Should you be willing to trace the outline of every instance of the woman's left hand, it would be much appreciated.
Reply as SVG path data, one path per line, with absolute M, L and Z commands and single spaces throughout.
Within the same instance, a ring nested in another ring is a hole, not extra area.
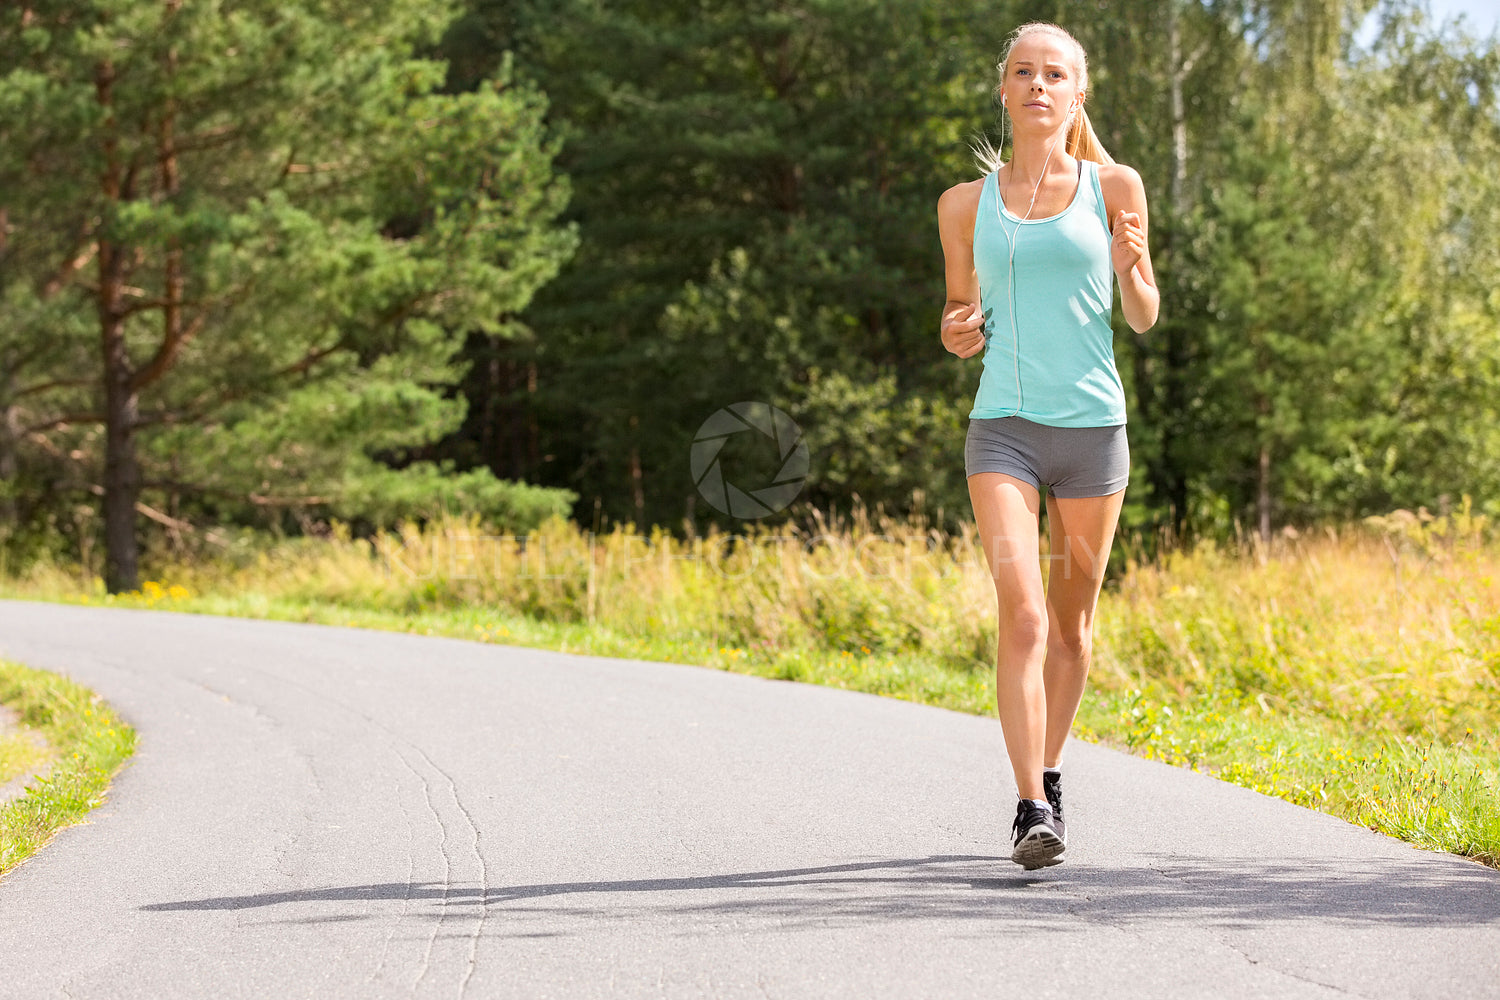
M 1121 210 L 1116 215 L 1113 226 L 1111 249 L 1111 261 L 1115 272 L 1123 280 L 1143 257 L 1146 247 L 1145 237 L 1139 214 Z

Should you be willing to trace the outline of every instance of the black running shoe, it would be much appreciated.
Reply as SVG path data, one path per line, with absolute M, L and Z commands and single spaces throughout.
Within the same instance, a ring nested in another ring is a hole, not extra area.
M 1061 785 L 1061 774 L 1044 771 L 1042 777 L 1043 788 L 1046 799 L 1052 808 L 1054 824 L 1057 832 L 1066 846 L 1067 840 L 1063 811 Z
M 1013 825 L 1013 845 L 1012 860 L 1027 870 L 1032 870 L 1061 863 L 1060 855 L 1066 846 L 1055 828 L 1051 813 L 1025 798 L 1018 801 L 1017 815 Z

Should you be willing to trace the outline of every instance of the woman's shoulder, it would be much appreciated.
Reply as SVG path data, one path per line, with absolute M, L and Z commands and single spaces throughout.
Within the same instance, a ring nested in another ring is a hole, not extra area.
M 952 215 L 961 216 L 966 214 L 971 216 L 975 213 L 986 178 L 982 177 L 973 180 L 959 183 L 947 189 L 939 198 L 938 209 L 940 218 Z
M 1122 195 L 1127 195 L 1136 191 L 1144 192 L 1144 184 L 1137 170 L 1127 165 L 1118 163 L 1099 163 L 1097 168 L 1100 185 L 1106 194 L 1117 192 Z

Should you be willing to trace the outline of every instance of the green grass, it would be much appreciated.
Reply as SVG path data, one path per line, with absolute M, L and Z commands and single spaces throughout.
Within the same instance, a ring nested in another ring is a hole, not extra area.
M 1450 517 L 1398 516 L 1309 538 L 1284 537 L 1271 547 L 1229 551 L 1207 545 L 1144 564 L 1128 560 L 1100 598 L 1091 686 L 1078 717 L 1081 736 L 1143 756 L 1193 768 L 1422 845 L 1500 866 L 1500 547 L 1488 525 L 1463 511 Z M 733 543 L 720 535 L 681 542 L 658 530 L 645 537 L 622 529 L 596 539 L 559 520 L 523 540 L 490 537 L 473 522 L 452 521 L 365 542 L 335 530 L 330 538 L 274 543 L 243 536 L 227 551 L 156 560 L 156 578 L 136 594 L 107 597 L 94 577 L 81 589 L 78 569 L 40 567 L 5 588 L 15 596 L 347 625 L 702 666 L 868 692 L 993 716 L 994 596 L 973 531 L 947 536 L 920 523 L 856 520 L 782 535 L 759 530 Z
M 1471 732 L 1451 744 L 1434 738 L 1363 733 L 1316 718 L 1266 712 L 1255 702 L 1227 703 L 1209 696 L 1198 699 L 1151 697 L 1140 691 L 1119 692 L 1104 690 L 1087 697 L 1079 716 L 1080 734 L 1148 758 L 1197 769 L 1254 790 L 1335 815 L 1422 847 L 1461 855 L 1500 868 L 1499 755 Z
M 0 787 L 29 771 L 37 770 L 51 759 L 50 748 L 36 738 L 29 728 L 24 727 L 0 733 Z
M 136 737 L 96 695 L 67 678 L 0 660 L 0 701 L 19 713 L 21 724 L 41 734 L 53 753 L 54 763 L 47 773 L 32 779 L 23 795 L 0 806 L 0 877 L 33 854 L 63 827 L 80 822 L 105 796 L 110 780 L 133 752 Z

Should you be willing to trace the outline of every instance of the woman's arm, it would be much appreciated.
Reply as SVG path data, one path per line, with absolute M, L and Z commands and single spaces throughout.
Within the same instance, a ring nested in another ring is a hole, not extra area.
M 961 358 L 969 358 L 984 348 L 983 324 L 978 281 L 973 262 L 972 235 L 982 179 L 957 185 L 944 192 L 938 203 L 939 228 L 945 263 L 946 301 L 940 322 L 941 340 L 947 350 Z
M 1122 309 L 1127 322 L 1139 334 L 1153 326 L 1158 316 L 1160 297 L 1156 285 L 1147 242 L 1148 216 L 1144 187 L 1138 173 L 1127 165 L 1102 165 L 1099 169 L 1100 183 L 1112 229 L 1111 262 L 1120 284 Z

